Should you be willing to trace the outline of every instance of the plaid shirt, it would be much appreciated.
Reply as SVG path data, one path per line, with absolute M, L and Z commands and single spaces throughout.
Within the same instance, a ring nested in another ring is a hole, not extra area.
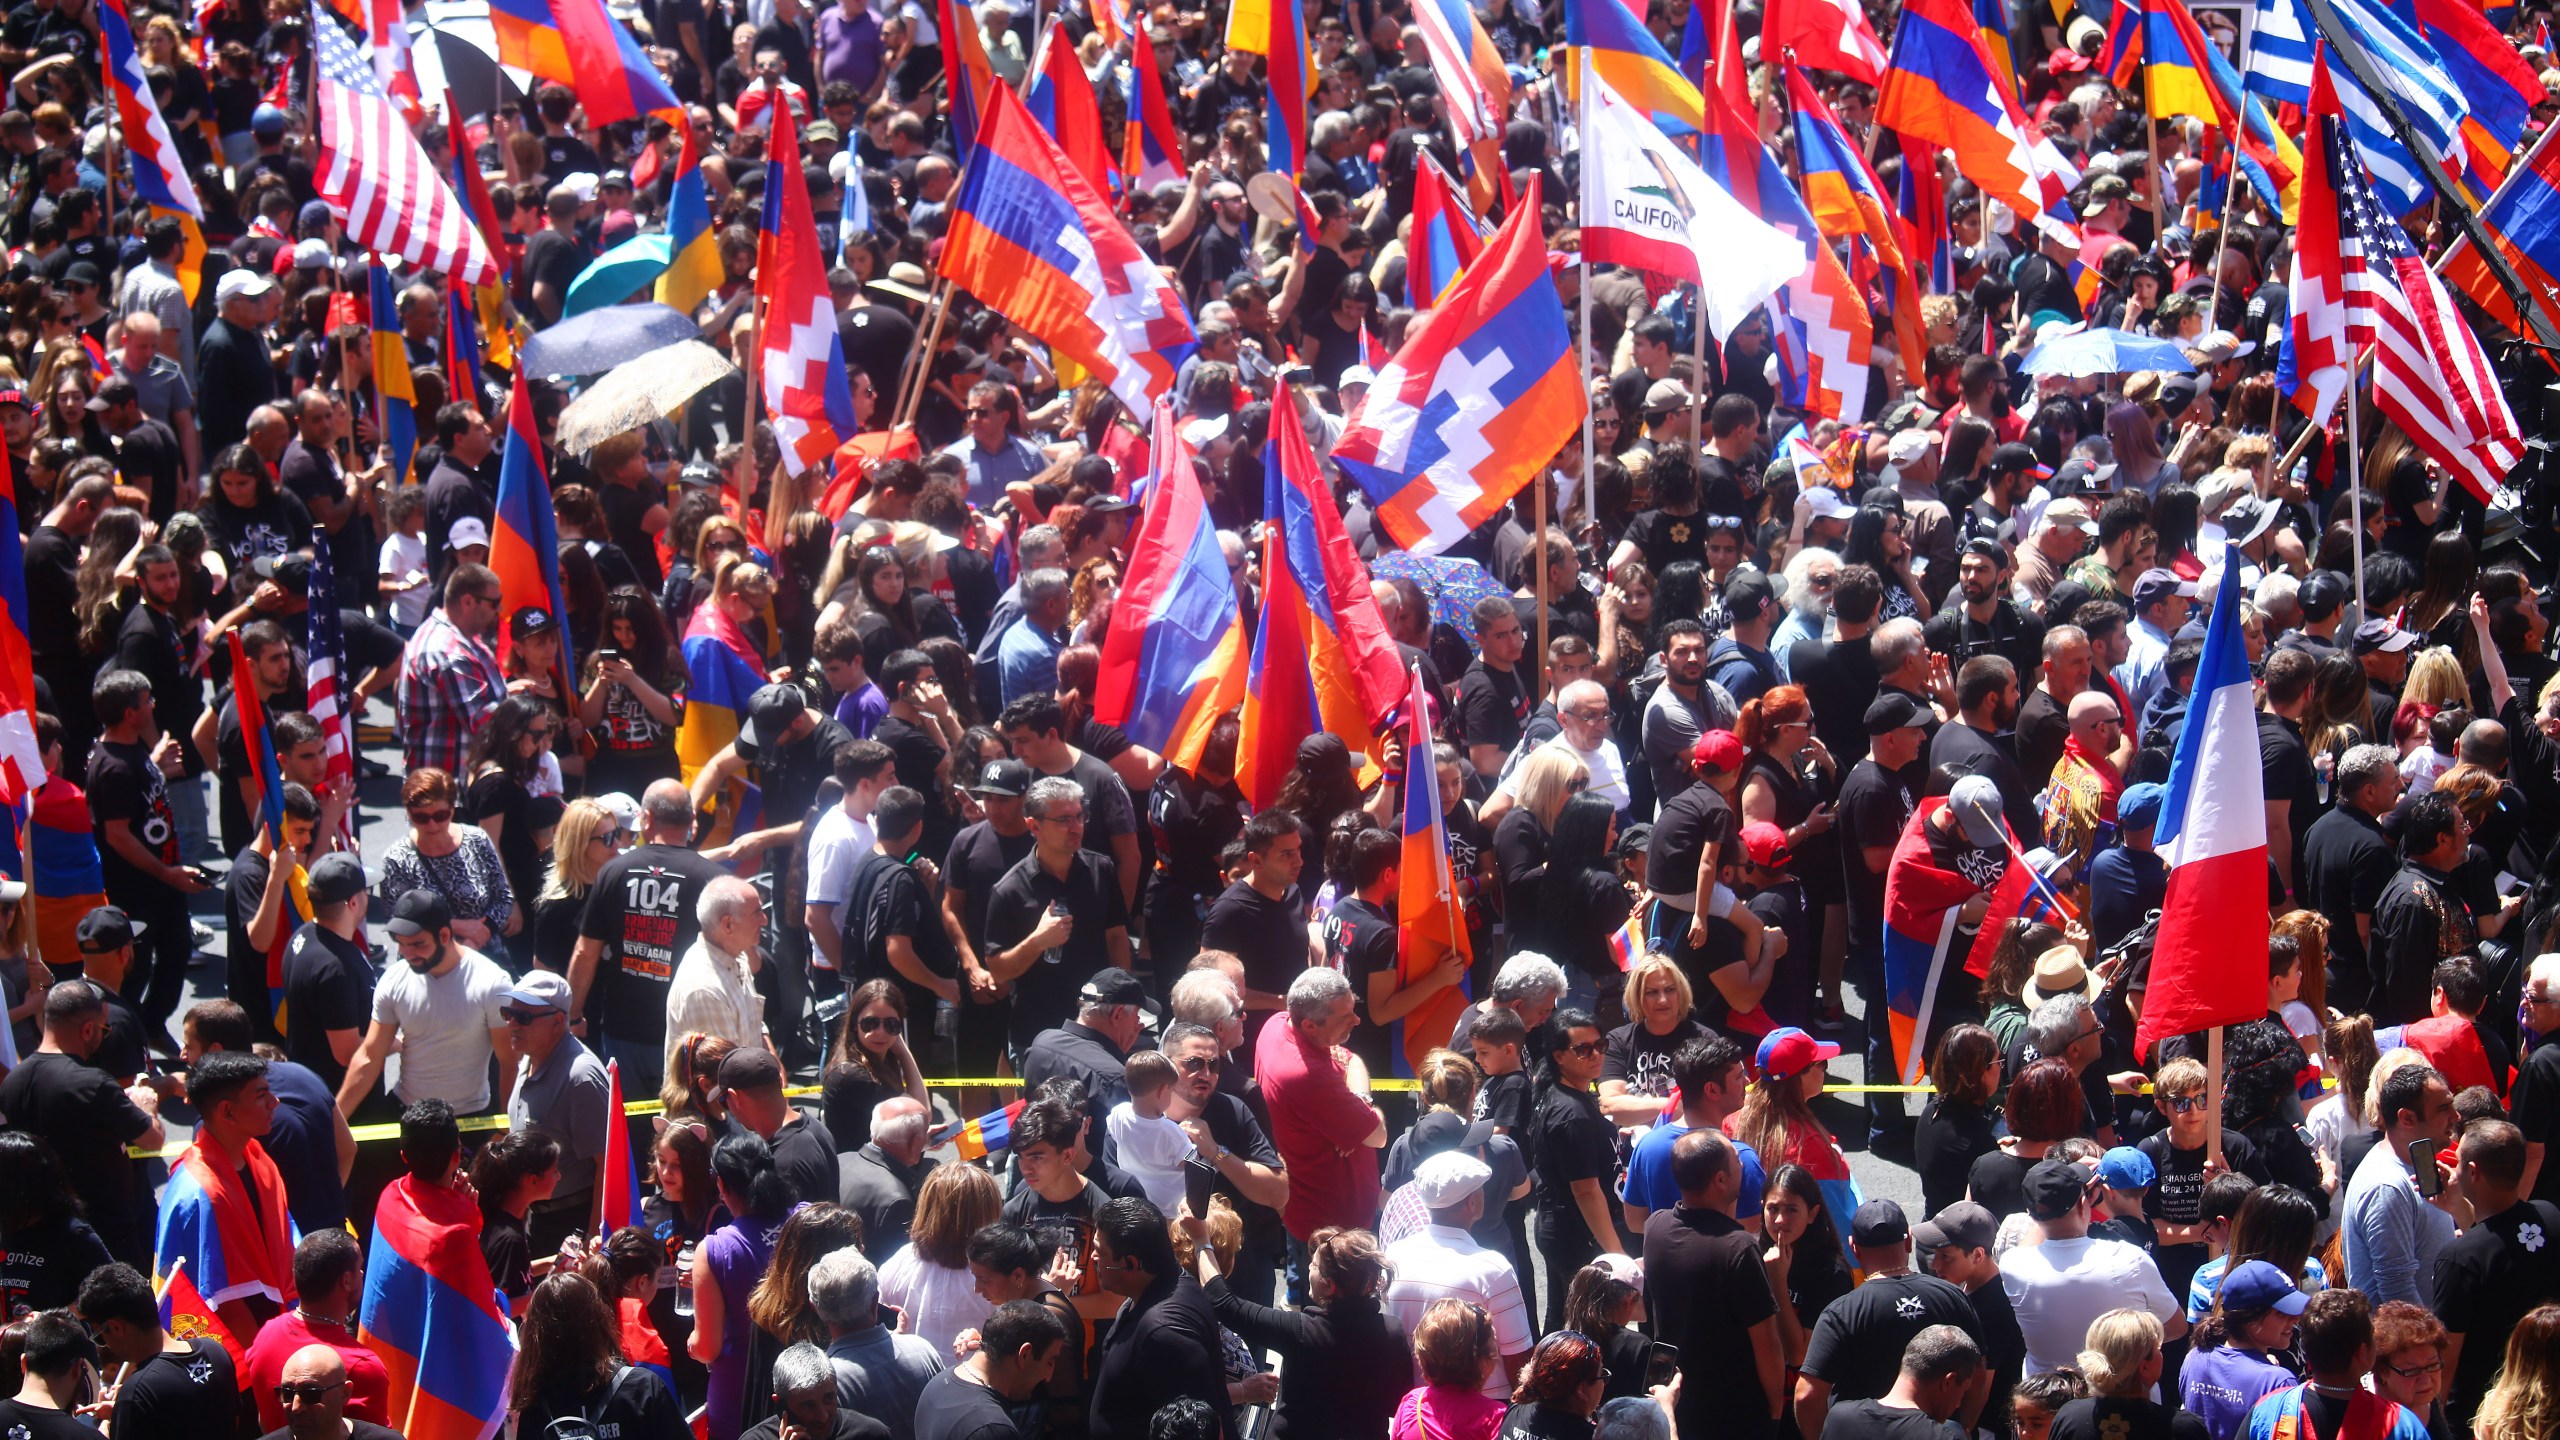
M 463 636 L 440 608 L 428 618 L 407 646 L 398 683 L 397 696 L 403 723 L 405 761 L 410 772 L 431 765 L 459 777 L 472 737 L 507 694 L 506 683 L 493 648 L 486 642 Z

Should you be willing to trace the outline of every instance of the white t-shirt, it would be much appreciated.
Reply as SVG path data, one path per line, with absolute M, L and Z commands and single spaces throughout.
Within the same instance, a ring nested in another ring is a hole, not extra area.
M 806 903 L 814 905 L 842 905 L 848 898 L 850 883 L 862 857 L 876 849 L 876 834 L 868 820 L 854 819 L 840 804 L 827 809 L 810 834 Z
M 378 573 L 405 581 L 425 576 L 430 558 L 423 537 L 395 532 L 381 544 L 378 560 Z M 390 600 L 393 619 L 401 626 L 413 628 L 423 623 L 430 609 L 432 597 L 431 586 L 421 585 L 399 593 Z
M 430 1098 L 445 1100 L 460 1115 L 484 1110 L 491 1100 L 487 1075 L 494 1051 L 490 1032 L 506 1025 L 501 1011 L 510 980 L 506 970 L 476 950 L 458 945 L 460 962 L 441 976 L 421 974 L 402 960 L 386 966 L 373 995 L 372 1020 L 396 1026 L 400 1044 L 386 1067 L 386 1084 L 404 1106 Z
M 1539 748 L 1555 747 L 1570 753 L 1585 765 L 1590 775 L 1585 793 L 1595 794 L 1609 801 L 1613 808 L 1623 812 L 1631 808 L 1632 798 L 1626 783 L 1624 765 L 1614 740 L 1604 739 L 1597 750 L 1586 751 L 1574 746 L 1561 733 Z M 1516 750 L 1503 772 L 1497 791 L 1517 802 L 1523 758 Z
M 1118 1164 L 1141 1184 L 1149 1200 L 1165 1213 L 1172 1214 L 1186 1198 L 1184 1164 L 1196 1151 L 1185 1130 L 1168 1116 L 1144 1117 L 1137 1115 L 1132 1102 L 1123 1100 L 1107 1112 L 1106 1127 L 1116 1151 Z
M 2003 1288 L 2014 1308 L 2026 1347 L 2025 1374 L 2034 1375 L 2075 1364 L 2092 1321 L 2111 1310 L 2129 1307 L 2145 1309 L 2165 1322 L 2183 1314 L 2179 1300 L 2172 1296 L 2154 1261 L 2138 1247 L 2121 1241 L 2085 1237 L 2052 1240 L 2011 1250 L 2000 1258 Z

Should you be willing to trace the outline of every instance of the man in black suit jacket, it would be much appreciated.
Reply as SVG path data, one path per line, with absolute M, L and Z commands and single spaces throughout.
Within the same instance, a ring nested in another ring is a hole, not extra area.
M 1218 1324 L 1206 1294 L 1176 1259 L 1164 1215 L 1144 1199 L 1120 1199 L 1103 1206 L 1096 1216 L 1098 1279 L 1104 1290 L 1129 1298 L 1098 1356 L 1088 1416 L 1095 1435 L 1138 1436 L 1147 1434 L 1152 1416 L 1167 1403 L 1184 1396 L 1202 1401 L 1219 1417 L 1225 1440 L 1235 1440 L 1223 1369 Z

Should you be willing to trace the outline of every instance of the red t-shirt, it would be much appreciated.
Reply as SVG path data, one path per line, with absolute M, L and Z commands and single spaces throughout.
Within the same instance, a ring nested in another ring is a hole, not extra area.
M 240 1378 L 254 1396 L 263 1428 L 273 1432 L 288 1423 L 283 1409 L 273 1393 L 288 1359 L 308 1344 L 327 1344 L 338 1351 L 344 1363 L 350 1387 L 345 1415 L 349 1418 L 389 1424 L 390 1381 L 383 1361 L 346 1331 L 333 1326 L 313 1326 L 298 1307 L 275 1317 L 260 1328 L 246 1355 Z
M 1378 1214 L 1380 1194 L 1379 1151 L 1363 1142 L 1379 1125 L 1373 1108 L 1348 1088 L 1341 1062 L 1329 1051 L 1318 1051 L 1301 1039 L 1285 1009 L 1271 1014 L 1257 1040 L 1255 1074 L 1271 1115 L 1272 1140 L 1288 1171 L 1290 1187 L 1282 1218 L 1289 1233 L 1303 1242 L 1327 1226 L 1372 1227 Z

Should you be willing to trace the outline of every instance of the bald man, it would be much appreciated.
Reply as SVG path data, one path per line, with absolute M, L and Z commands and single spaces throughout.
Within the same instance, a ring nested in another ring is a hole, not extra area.
M 869 1139 L 857 1149 L 841 1153 L 838 1160 L 840 1203 L 862 1217 L 865 1253 L 881 1264 L 907 1243 L 918 1191 L 938 1163 L 924 1155 L 929 1143 L 930 1115 L 923 1102 L 904 1094 L 880 1101 L 871 1111 Z
M 285 1426 L 267 1433 L 261 1440 L 401 1440 L 399 1432 L 381 1424 L 347 1417 L 348 1375 L 342 1357 L 333 1346 L 315 1343 L 297 1351 L 285 1362 L 275 1396 L 287 1414 Z
M 2086 872 L 2102 827 L 2112 831 L 2117 803 L 2125 782 L 2112 757 L 2123 735 L 2123 718 L 2114 697 L 2093 688 L 2071 697 L 2067 711 L 2068 734 L 2062 756 L 2056 763 L 2041 811 L 2047 842 L 2054 854 L 2069 861 L 2074 875 Z
M 1482 818 L 1490 825 L 1517 802 L 1522 759 L 1536 748 L 1561 747 L 1586 767 L 1590 778 L 1585 792 L 1601 796 L 1623 815 L 1632 804 L 1624 763 L 1610 732 L 1611 714 L 1608 690 L 1588 676 L 1590 663 L 1586 646 L 1576 670 L 1571 661 L 1560 659 L 1551 664 L 1550 671 L 1576 676 L 1562 683 L 1549 707 L 1541 707 L 1541 716 L 1551 708 L 1555 737 L 1536 747 L 1524 742 L 1504 766 L 1495 796 L 1484 807 Z M 1538 728 L 1535 717 L 1524 735 Z

